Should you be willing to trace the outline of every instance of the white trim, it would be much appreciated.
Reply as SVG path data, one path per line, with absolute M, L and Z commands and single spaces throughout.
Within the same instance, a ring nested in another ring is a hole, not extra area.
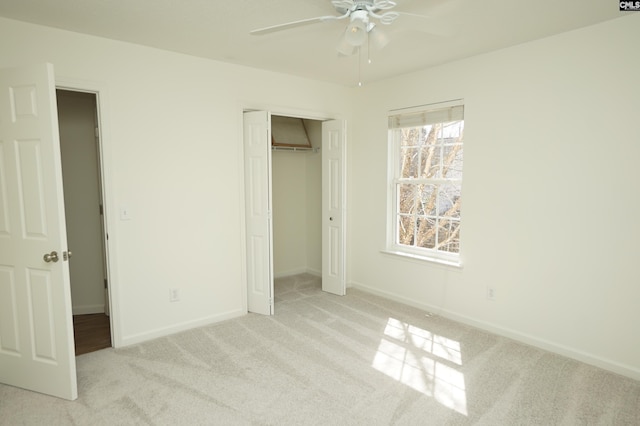
M 105 304 L 97 304 L 95 305 L 88 305 L 72 306 L 72 315 L 79 315 L 96 314 L 105 312 Z
M 322 275 L 322 273 L 320 270 L 309 268 L 307 268 L 306 273 L 319 277 L 323 276 Z
M 201 327 L 246 315 L 246 311 L 239 309 L 231 311 L 195 320 L 188 321 L 159 328 L 146 332 L 136 334 L 129 336 L 124 336 L 119 347 L 127 346 L 136 344 L 188 330 L 198 327 Z
M 255 111 L 259 110 L 268 112 L 273 115 L 305 119 L 323 121 L 340 119 L 344 119 L 343 115 L 329 112 L 324 112 L 312 111 L 299 108 L 294 108 L 280 105 L 278 106 L 271 104 L 265 104 L 250 102 L 240 102 L 239 107 L 242 112 Z
M 246 189 L 245 184 L 245 170 L 244 147 L 244 112 L 248 110 L 240 105 L 238 107 L 239 114 L 238 117 L 238 135 L 240 135 L 240 141 L 236 144 L 238 148 L 238 164 L 237 168 L 238 174 L 237 178 L 238 182 L 238 201 L 240 205 L 239 225 L 240 233 L 240 270 L 241 302 L 243 311 L 248 313 L 248 288 L 247 265 L 246 230 L 246 210 L 245 193 Z
M 464 98 L 459 98 L 446 101 L 432 103 L 408 107 L 393 109 L 389 110 L 387 115 L 389 116 L 401 114 L 410 114 L 412 113 L 446 108 L 464 105 Z
M 321 271 L 316 270 L 305 267 L 300 267 L 302 268 L 296 268 L 291 270 L 280 272 L 276 274 L 273 275 L 275 279 L 288 277 L 305 273 L 316 276 L 321 276 Z
M 387 151 L 387 209 L 386 232 L 386 248 L 383 253 L 401 256 L 415 260 L 439 263 L 450 266 L 461 267 L 460 253 L 451 253 L 441 250 L 407 246 L 398 243 L 397 239 L 400 214 L 398 212 L 398 185 L 417 185 L 427 183 L 450 183 L 462 186 L 462 178 L 401 178 L 401 143 L 400 128 L 391 128 L 388 124 Z M 429 112 L 429 110 L 438 110 L 453 106 L 460 106 L 464 109 L 464 100 L 457 100 L 399 110 L 395 110 L 396 114 L 415 114 L 419 112 Z M 463 140 L 444 145 L 456 145 L 465 146 Z M 462 222 L 461 217 L 451 219 L 458 222 L 459 226 Z M 443 218 L 438 213 L 435 218 Z M 464 117 L 455 121 L 464 121 Z
M 559 343 L 554 342 L 481 320 L 476 319 L 444 308 L 416 301 L 415 299 L 408 298 L 384 291 L 355 282 L 351 282 L 349 287 L 405 304 L 443 317 L 448 319 L 468 325 L 542 349 L 586 363 L 636 380 L 640 380 L 640 369 L 605 358 L 594 355 Z
M 410 253 L 406 251 L 382 250 L 380 252 L 386 255 L 396 256 L 401 258 L 407 260 L 423 263 L 426 262 L 431 263 L 435 263 L 440 265 L 458 269 L 464 268 L 460 260 L 449 260 L 442 258 L 432 257 L 424 255 Z
M 251 111 L 266 111 L 269 115 L 275 115 L 322 121 L 335 120 L 341 120 L 346 123 L 347 121 L 342 114 L 312 111 L 302 109 L 283 106 L 276 106 L 272 104 L 265 104 L 246 101 L 241 101 L 238 103 L 239 121 L 238 125 L 240 138 L 238 145 L 238 153 L 239 165 L 238 169 L 239 177 L 240 203 L 241 237 L 241 275 L 242 297 L 243 308 L 246 313 L 248 310 L 248 282 L 246 270 L 247 263 L 245 197 L 244 194 L 246 190 L 244 175 L 245 171 L 244 152 L 244 113 Z M 345 181 L 345 194 L 348 188 L 346 183 L 347 171 L 347 156 L 345 151 L 344 165 L 345 169 L 344 177 Z M 291 270 L 274 275 L 274 279 L 290 275 Z M 306 272 L 319 276 L 321 276 L 321 271 L 307 269 Z M 345 127 L 345 139 L 348 140 L 348 133 Z M 347 216 L 345 210 L 344 219 L 346 225 Z M 345 248 L 345 263 L 347 253 Z M 348 244 L 347 237 L 344 242 Z

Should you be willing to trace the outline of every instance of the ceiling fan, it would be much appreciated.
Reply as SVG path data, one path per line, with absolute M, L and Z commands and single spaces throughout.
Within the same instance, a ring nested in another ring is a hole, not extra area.
M 353 55 L 367 41 L 373 48 L 382 49 L 390 40 L 377 24 L 390 25 L 402 14 L 422 17 L 420 15 L 391 11 L 396 6 L 396 2 L 388 0 L 332 0 L 331 3 L 339 14 L 306 19 L 275 25 L 250 31 L 250 35 L 262 35 L 306 25 L 325 22 L 349 19 L 349 22 L 337 46 L 337 51 L 343 55 Z

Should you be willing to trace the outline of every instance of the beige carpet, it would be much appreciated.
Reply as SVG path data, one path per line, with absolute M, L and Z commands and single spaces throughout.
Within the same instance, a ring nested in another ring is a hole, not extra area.
M 270 318 L 254 314 L 118 350 L 108 349 L 77 357 L 79 399 L 72 403 L 0 384 L 0 424 L 5 425 L 331 425 L 559 425 L 640 425 L 640 383 L 584 364 L 438 317 L 425 315 L 422 311 L 351 289 L 345 298 L 321 293 L 319 280 L 308 274 L 276 280 L 276 315 Z

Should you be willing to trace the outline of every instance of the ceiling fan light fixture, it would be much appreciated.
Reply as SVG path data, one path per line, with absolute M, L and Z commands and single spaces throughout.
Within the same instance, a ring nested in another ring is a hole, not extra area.
M 370 46 L 378 50 L 383 49 L 390 41 L 390 40 L 387 34 L 377 26 L 373 26 L 368 32 Z
M 345 41 L 354 46 L 361 46 L 366 41 L 367 37 L 367 29 L 368 19 L 367 12 L 358 10 L 352 13 L 350 22 L 346 29 L 345 34 Z
M 357 47 L 349 43 L 346 39 L 346 32 L 340 39 L 336 48 L 337 51 L 340 55 L 349 56 L 353 55 L 356 51 Z

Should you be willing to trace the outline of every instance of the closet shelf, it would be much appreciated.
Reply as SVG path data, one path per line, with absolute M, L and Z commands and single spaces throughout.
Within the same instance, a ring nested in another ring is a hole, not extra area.
M 312 152 L 316 153 L 319 152 L 320 148 L 298 147 L 276 146 L 272 146 L 272 151 L 283 151 L 308 152 Z

